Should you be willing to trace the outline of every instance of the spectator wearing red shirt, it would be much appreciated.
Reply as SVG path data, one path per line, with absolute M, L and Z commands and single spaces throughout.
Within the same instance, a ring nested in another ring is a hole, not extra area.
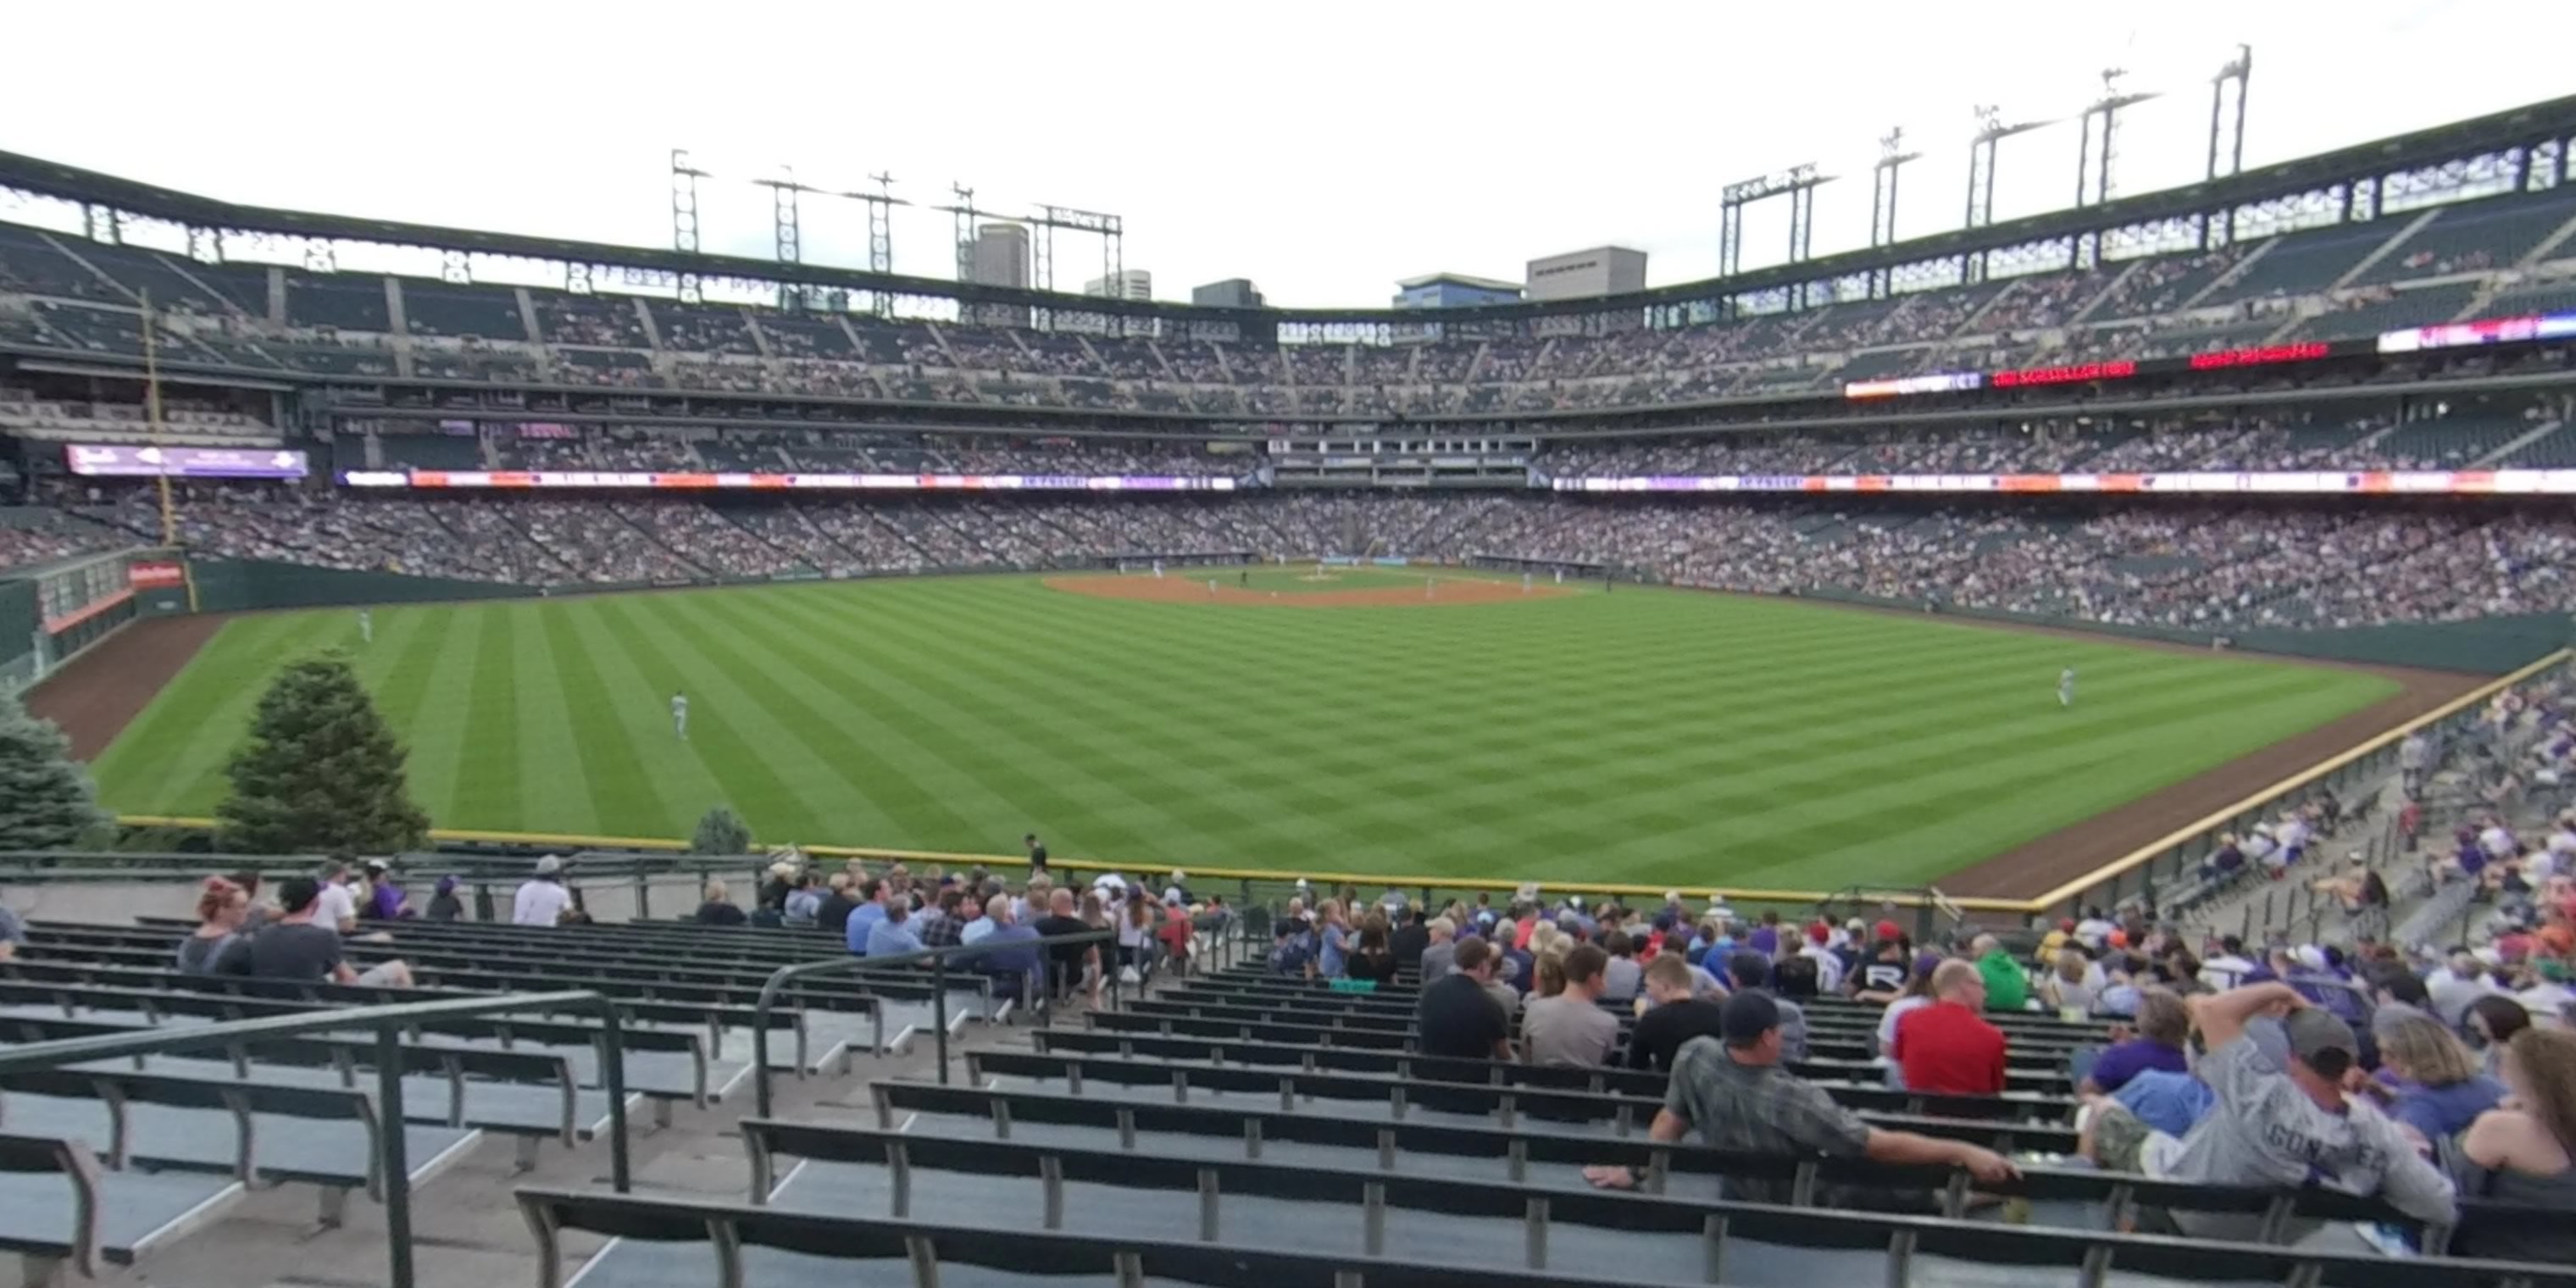
M 1195 927 L 1189 912 L 1177 903 L 1165 906 L 1163 921 L 1155 932 L 1164 949 L 1165 959 L 1176 975 L 1186 975 L 1188 968 L 1187 964 Z
M 1907 1090 L 1938 1094 L 1997 1095 L 2005 1088 L 2006 1040 L 2002 1031 L 1982 1018 L 1987 988 L 1975 963 L 1955 959 L 1941 963 L 1932 976 L 1933 1003 L 1913 1010 L 1899 1020 L 1890 1054 L 1899 1064 Z

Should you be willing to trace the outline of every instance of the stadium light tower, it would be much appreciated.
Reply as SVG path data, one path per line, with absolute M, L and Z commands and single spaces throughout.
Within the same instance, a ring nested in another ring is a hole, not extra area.
M 1921 157 L 1920 151 L 1903 151 L 1903 128 L 1897 125 L 1879 140 L 1881 155 L 1874 167 L 1873 219 L 1870 246 L 1875 247 L 1896 241 L 1896 218 L 1899 172 L 1903 165 Z
M 1992 206 L 2000 140 L 2042 128 L 2051 122 L 2035 121 L 2004 124 L 1998 106 L 1980 105 L 1973 109 L 1978 128 L 1972 137 L 1966 210 L 1964 224 L 1968 228 L 1982 227 L 1992 222 Z
M 1740 270 L 1743 208 L 1773 197 L 1786 196 L 1790 199 L 1791 213 L 1788 261 L 1794 263 L 1808 259 L 1812 248 L 1813 190 L 1833 177 L 1818 175 L 1815 163 L 1804 163 L 1776 173 L 1724 186 L 1721 196 L 1720 276 L 1732 277 Z
M 673 148 L 670 155 L 670 184 L 674 250 L 683 254 L 697 254 L 700 248 L 697 180 L 707 173 L 694 167 L 687 149 Z M 695 304 L 702 299 L 701 283 L 697 274 L 683 270 L 678 279 L 679 299 Z
M 769 189 L 772 197 L 775 258 L 783 266 L 794 266 L 801 262 L 798 194 L 806 189 L 796 181 L 793 166 L 782 164 L 777 177 L 754 179 L 755 184 Z M 782 281 L 779 285 L 778 308 L 793 311 L 800 305 L 801 293 L 794 284 Z
M 952 213 L 954 220 L 956 279 L 960 284 L 974 280 L 974 248 L 977 218 L 983 213 L 973 207 L 974 189 L 952 181 L 951 189 L 956 205 L 938 208 Z
M 1041 229 L 1036 251 L 1035 283 L 1038 290 L 1053 291 L 1053 233 L 1058 229 L 1092 233 L 1102 237 L 1103 279 L 1114 284 L 1123 266 L 1123 221 L 1118 215 L 1050 205 L 1039 205 L 1039 217 L 1033 220 Z
M 2000 140 L 2042 128 L 2050 122 L 2032 121 L 2005 124 L 1997 105 L 1977 105 L 1972 109 L 1978 126 L 1971 142 L 1964 228 L 1973 229 L 1991 224 Z M 1965 282 L 1984 280 L 1988 257 L 1980 252 L 1967 256 L 1961 268 Z
M 890 273 L 892 268 L 890 229 L 890 208 L 895 205 L 909 204 L 891 196 L 891 185 L 895 180 L 889 173 L 880 172 L 867 177 L 879 186 L 875 194 L 861 193 L 848 194 L 866 203 L 869 214 L 869 251 L 871 272 Z
M 2113 192 L 2118 114 L 2128 107 L 2159 97 L 2157 92 L 2122 93 L 2118 84 L 2128 74 L 2122 67 L 2102 70 L 2103 95 L 2087 108 L 2082 119 L 2083 132 L 2079 147 L 2079 169 L 2076 206 L 2108 202 Z M 2093 147 L 2098 119 L 2100 141 L 2098 151 Z
M 1874 165 L 1872 226 L 1869 245 L 1873 248 L 1893 243 L 1897 238 L 1896 221 L 1900 170 L 1904 164 L 1920 158 L 1921 152 L 1903 150 L 1903 128 L 1896 125 L 1880 141 L 1881 155 Z M 1871 293 L 1874 298 L 1883 298 L 1892 292 L 1892 269 L 1881 268 L 1871 274 Z
M 2222 136 L 2232 136 L 2232 141 L 2224 154 L 2224 174 L 2231 175 L 2241 172 L 2244 146 L 2247 95 L 2252 61 L 2250 45 L 2239 44 L 2235 56 L 2223 65 L 2211 79 L 2210 129 L 2205 177 L 2211 179 L 2222 177 Z M 2231 98 L 2227 90 L 2232 83 L 2235 92 Z

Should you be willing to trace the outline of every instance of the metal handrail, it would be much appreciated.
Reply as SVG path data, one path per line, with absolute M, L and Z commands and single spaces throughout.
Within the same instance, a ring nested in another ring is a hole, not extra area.
M 390 1288 L 414 1288 L 409 1171 L 402 1082 L 406 1069 L 401 1039 L 403 1028 L 425 1019 L 578 1009 L 598 1013 L 602 1025 L 601 1077 L 609 1108 L 612 1188 L 621 1194 L 631 1190 L 621 1018 L 614 1000 L 593 990 L 485 997 L 345 1008 L 326 1008 L 304 1013 L 32 1043 L 0 1048 L 0 1074 L 73 1065 L 92 1061 L 224 1047 L 243 1040 L 368 1029 L 376 1036 L 378 1148 L 386 1221 Z
M 753 1063 L 756 1113 L 766 1118 L 772 1111 L 772 1075 L 769 1058 L 768 1021 L 782 989 L 793 980 L 824 974 L 865 974 L 873 971 L 928 962 L 932 967 L 932 999 L 939 1082 L 950 1082 L 947 1019 L 947 964 L 950 960 L 987 954 L 1009 948 L 1038 948 L 1043 972 L 1053 971 L 1053 947 L 1071 944 L 1115 943 L 1116 927 L 997 944 L 984 942 L 943 946 L 895 956 L 847 956 L 779 967 L 764 983 L 754 1004 Z M 1116 973 L 1105 961 L 1102 968 L 1112 990 L 1116 987 Z

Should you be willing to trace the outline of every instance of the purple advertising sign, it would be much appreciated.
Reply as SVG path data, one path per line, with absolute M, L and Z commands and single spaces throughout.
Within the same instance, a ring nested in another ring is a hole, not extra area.
M 66 448 L 68 469 L 75 475 L 113 477 L 145 477 L 299 479 L 308 475 L 307 453 L 293 450 L 140 446 L 72 445 Z

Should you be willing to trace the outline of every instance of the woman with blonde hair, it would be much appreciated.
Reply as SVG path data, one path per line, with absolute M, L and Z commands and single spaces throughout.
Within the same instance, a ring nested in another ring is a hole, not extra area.
M 1084 985 L 1090 1004 L 1095 1009 L 1101 1008 L 1105 979 L 1105 967 L 1098 943 L 1085 947 Z M 1080 897 L 1078 917 L 1087 927 L 1097 930 L 1112 928 L 1113 924 L 1097 888 L 1083 892 Z
M 1347 955 L 1351 947 L 1352 934 L 1347 901 L 1337 898 L 1324 901 L 1317 909 L 1318 941 L 1317 974 L 1327 978 L 1341 977 L 1345 972 Z
M 1120 982 L 1124 985 L 1141 985 L 1150 966 L 1158 920 L 1152 916 L 1153 902 L 1140 887 L 1134 891 L 1117 916 L 1118 928 L 1117 944 L 1120 960 Z
M 2372 1023 L 2383 1072 L 2395 1078 L 2395 1085 L 2377 1093 L 2386 1096 L 2389 1116 L 2416 1129 L 2429 1141 L 2440 1141 L 2467 1129 L 2479 1116 L 2503 1100 L 2504 1085 L 2480 1072 L 2476 1057 L 2445 1024 L 2423 1012 L 2391 1006 L 2379 1009 Z
M 2449 1246 L 2451 1255 L 2563 1264 L 2576 1258 L 2576 1222 L 2564 1218 L 2576 1214 L 2576 1030 L 2534 1028 L 2517 1032 L 2506 1045 L 2501 1067 L 2511 1099 L 2479 1116 L 2443 1156 L 2462 1198 L 2525 1210 L 2480 1220 L 2476 1203 L 2464 1205 L 2466 1217 Z M 2532 1208 L 2559 1211 L 2561 1219 L 2533 1219 Z
M 715 925 L 736 926 L 746 924 L 748 919 L 742 909 L 730 903 L 727 884 L 720 879 L 712 878 L 705 883 L 703 902 L 692 918 L 700 925 Z
M 2056 954 L 2053 971 L 2041 982 L 2040 993 L 2047 1006 L 2065 1019 L 2079 1020 L 2088 1017 L 2098 1009 L 2100 999 L 2098 991 L 2087 982 L 2092 970 L 2091 960 L 2079 948 L 2065 947 Z
M 1534 979 L 1533 995 L 1541 997 L 1553 997 L 1562 992 L 1565 982 L 1563 963 L 1577 942 L 1551 922 L 1542 921 L 1534 928 L 1528 949 L 1533 959 Z

